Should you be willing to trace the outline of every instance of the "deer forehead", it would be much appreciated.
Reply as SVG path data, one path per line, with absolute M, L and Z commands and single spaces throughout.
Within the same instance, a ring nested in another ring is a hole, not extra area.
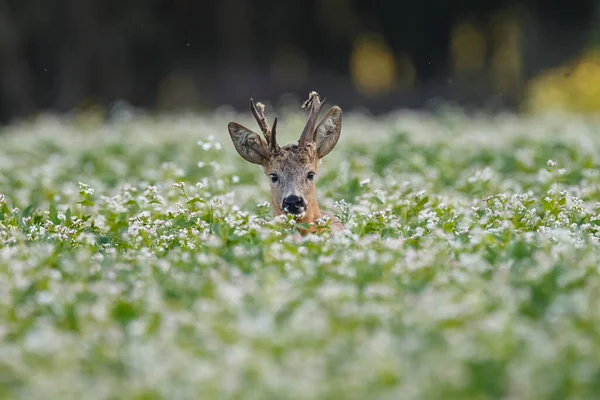
M 283 147 L 276 153 L 272 157 L 269 163 L 269 169 L 291 174 L 309 169 L 316 169 L 318 164 L 318 156 L 314 144 L 311 143 L 304 148 L 301 147 L 296 144 L 288 145 Z M 271 171 L 267 171 L 269 174 Z

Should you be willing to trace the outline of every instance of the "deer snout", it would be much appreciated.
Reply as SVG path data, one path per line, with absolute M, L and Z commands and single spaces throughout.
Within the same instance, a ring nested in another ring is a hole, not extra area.
M 282 209 L 287 213 L 295 215 L 299 215 L 304 213 L 306 209 L 306 204 L 303 198 L 295 195 L 292 195 L 287 197 L 283 200 Z

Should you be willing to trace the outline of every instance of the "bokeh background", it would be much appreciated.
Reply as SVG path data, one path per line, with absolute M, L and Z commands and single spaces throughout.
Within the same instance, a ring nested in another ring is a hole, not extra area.
M 349 110 L 358 106 L 376 114 L 399 108 L 429 108 L 446 102 L 479 109 L 533 111 L 559 107 L 578 112 L 600 111 L 600 0 L 465 0 L 459 1 L 437 0 L 305 0 L 301 1 L 241 0 L 0 0 L 0 123 L 4 123 L 46 112 L 73 112 L 93 110 L 109 115 L 113 108 L 124 105 L 154 111 L 207 111 L 226 104 L 245 111 L 249 96 L 274 103 L 300 101 L 313 89 Z

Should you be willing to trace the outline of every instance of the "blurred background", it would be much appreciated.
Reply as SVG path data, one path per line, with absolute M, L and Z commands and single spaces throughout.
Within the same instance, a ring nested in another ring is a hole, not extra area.
M 360 107 L 376 114 L 399 108 L 428 108 L 447 101 L 465 107 L 535 111 L 558 107 L 580 112 L 600 112 L 600 0 L 454 0 L 311 0 L 297 1 L 249 0 L 0 0 L 0 123 L 5 123 L 42 112 L 69 112 L 94 109 L 108 114 L 117 104 L 155 111 L 208 110 L 225 104 L 246 111 L 249 97 L 275 103 L 289 99 L 303 100 L 312 89 L 347 109 Z

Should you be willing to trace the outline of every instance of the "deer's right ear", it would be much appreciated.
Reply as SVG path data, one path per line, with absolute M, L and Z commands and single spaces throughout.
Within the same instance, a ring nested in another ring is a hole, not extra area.
M 262 165 L 269 161 L 270 156 L 267 147 L 267 145 L 258 134 L 239 124 L 231 121 L 228 125 L 228 130 L 235 148 L 242 158 L 252 163 Z
M 325 157 L 335 147 L 340 136 L 342 124 L 342 109 L 334 105 L 324 118 L 320 124 L 316 127 L 315 138 L 319 158 Z

